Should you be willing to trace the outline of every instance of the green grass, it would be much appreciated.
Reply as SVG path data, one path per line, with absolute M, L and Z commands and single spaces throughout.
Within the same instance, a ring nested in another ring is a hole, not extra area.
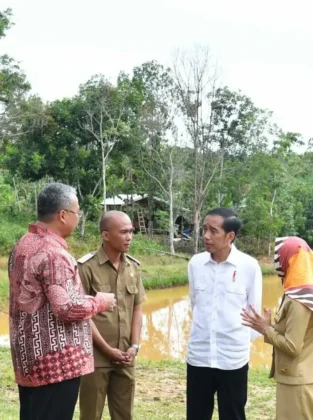
M 141 262 L 141 268 L 143 283 L 147 290 L 186 285 L 188 283 L 187 270 L 188 259 L 190 256 L 181 254 L 184 258 L 173 257 L 162 253 L 168 251 L 166 247 L 157 238 L 151 239 L 149 237 L 138 234 L 134 236 L 131 248 L 129 253 Z M 68 241 L 69 246 L 69 250 L 77 259 L 89 252 L 97 249 L 101 243 L 97 231 L 97 226 L 93 223 L 87 223 L 87 227 L 86 236 L 84 240 L 80 238 L 77 231 Z M 0 257 L 0 311 L 4 311 L 7 309 L 8 295 L 7 260 L 8 251 L 2 253 L 5 257 Z M 275 274 L 275 271 L 271 263 L 265 261 L 261 261 L 261 267 L 263 275 Z M 7 243 L 7 250 L 11 249 L 11 245 L 14 244 L 14 235 L 10 240 L 10 247 Z M 5 232 L 9 232 L 7 228 Z M 4 249 L 0 247 L 0 251 Z
M 185 419 L 185 364 L 182 362 L 171 362 L 163 361 L 157 362 L 139 361 L 137 366 L 136 373 L 135 420 L 166 420 L 170 419 L 179 420 Z M 273 420 L 275 416 L 275 386 L 274 382 L 268 379 L 268 371 L 262 369 L 258 370 L 251 370 L 249 374 L 249 396 L 247 406 L 247 420 Z M 1 420 L 16 420 L 18 417 L 19 406 L 17 388 L 14 382 L 9 349 L 0 348 L 0 404 Z M 76 409 L 74 419 L 79 419 L 78 409 Z M 103 420 L 109 419 L 106 408 Z M 213 419 L 217 419 L 217 413 L 215 413 Z
M 183 285 L 188 284 L 187 269 L 188 260 L 186 260 L 165 255 L 153 255 L 147 256 L 138 257 L 141 263 L 141 268 L 143 283 L 147 290 L 161 288 Z
M 276 275 L 276 271 L 274 267 L 262 264 L 261 262 L 260 264 L 262 273 L 264 276 L 267 275 Z
M 146 290 L 158 289 L 170 287 L 180 286 L 188 284 L 187 267 L 188 262 L 186 260 L 165 255 L 139 255 L 132 253 L 141 263 L 141 270 L 143 283 Z M 0 311 L 7 311 L 9 290 L 6 263 L 7 265 L 7 258 L 0 258 Z M 263 275 L 274 274 L 275 272 L 272 268 L 261 264 Z

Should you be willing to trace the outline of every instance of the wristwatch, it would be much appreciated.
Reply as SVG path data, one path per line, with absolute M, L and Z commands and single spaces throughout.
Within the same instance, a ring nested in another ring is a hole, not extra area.
M 132 344 L 131 347 L 132 348 L 136 349 L 136 354 L 138 354 L 139 350 L 139 345 L 137 344 Z

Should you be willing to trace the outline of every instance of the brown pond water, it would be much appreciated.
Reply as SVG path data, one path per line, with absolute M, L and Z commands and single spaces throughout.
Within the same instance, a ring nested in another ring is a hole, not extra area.
M 143 307 L 144 312 L 143 323 L 143 327 L 139 357 L 141 359 L 158 360 L 184 360 L 186 355 L 186 351 L 191 321 L 191 313 L 188 295 L 188 286 L 176 288 L 148 291 L 148 298 Z M 277 310 L 282 292 L 281 280 L 275 276 L 265 276 L 263 283 L 263 306 L 271 308 L 274 314 Z M 271 361 L 272 347 L 264 343 L 262 337 L 252 342 L 250 367 L 265 366 L 270 366 Z M 8 341 L 8 315 L 0 315 L 0 345 L 7 345 Z
M 191 321 L 191 313 L 188 295 L 188 286 L 152 291 L 148 291 L 148 298 L 144 305 L 144 313 L 142 337 L 139 358 L 153 360 L 171 360 L 178 359 L 183 360 L 185 359 Z M 271 308 L 273 313 L 277 311 L 282 293 L 282 289 L 281 280 L 276 276 L 265 276 L 263 282 L 263 306 Z M 261 337 L 252 342 L 251 347 L 251 358 L 250 367 L 265 366 L 270 366 L 271 362 L 272 347 L 264 342 L 263 338 Z

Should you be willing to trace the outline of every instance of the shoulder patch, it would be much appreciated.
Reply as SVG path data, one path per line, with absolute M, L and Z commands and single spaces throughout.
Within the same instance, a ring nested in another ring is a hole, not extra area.
M 92 252 L 90 253 L 89 253 L 85 255 L 76 261 L 79 263 L 82 264 L 86 262 L 92 258 L 96 253 L 97 252 Z
M 141 264 L 138 260 L 131 256 L 127 254 L 125 254 L 127 258 L 128 258 L 134 262 L 138 265 L 140 266 Z

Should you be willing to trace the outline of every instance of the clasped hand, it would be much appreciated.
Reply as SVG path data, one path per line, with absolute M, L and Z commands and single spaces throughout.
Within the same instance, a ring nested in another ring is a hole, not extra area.
M 132 364 L 135 358 L 137 353 L 136 349 L 130 347 L 127 351 L 128 352 L 124 352 L 118 349 L 114 348 L 111 349 L 109 353 L 109 357 L 111 360 L 112 364 L 116 365 L 129 366 Z

